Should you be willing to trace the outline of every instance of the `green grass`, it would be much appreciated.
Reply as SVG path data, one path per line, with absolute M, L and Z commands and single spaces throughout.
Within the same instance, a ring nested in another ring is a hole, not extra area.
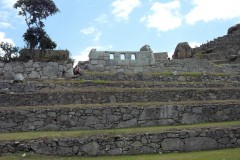
M 219 128 L 236 127 L 240 127 L 240 121 L 233 121 L 229 122 L 225 122 L 209 123 L 205 123 L 188 125 L 168 126 L 147 127 L 135 128 L 118 129 L 104 130 L 92 130 L 72 131 L 49 131 L 31 132 L 27 132 L 7 133 L 1 133 L 0 136 L 0 141 L 22 140 L 34 139 L 43 138 L 55 138 L 76 137 L 93 136 L 91 135 L 98 136 L 102 135 L 107 136 L 117 136 L 121 135 L 123 136 L 128 134 L 153 133 L 158 133 L 175 130 L 179 130 L 203 128 Z
M 160 155 L 160 154 L 141 155 L 125 156 L 114 156 L 94 157 L 67 157 L 51 156 L 47 156 L 30 154 L 26 154 L 26 158 L 22 158 L 22 153 L 11 155 L 5 155 L 2 157 L 0 157 L 0 160 L 51 160 L 240 160 L 240 148 L 235 148 L 237 149 L 227 149 L 223 150 L 205 151 L 198 152 L 182 153 L 173 153 Z

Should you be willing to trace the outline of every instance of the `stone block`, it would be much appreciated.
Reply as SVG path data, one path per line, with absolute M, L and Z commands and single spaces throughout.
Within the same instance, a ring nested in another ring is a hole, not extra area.
M 34 62 L 32 67 L 35 68 L 36 68 L 40 67 L 39 62 Z
M 104 60 L 98 60 L 98 65 L 106 65 L 106 61 Z
M 162 147 L 164 151 L 184 151 L 184 144 L 180 139 L 174 138 L 167 138 L 166 140 L 165 138 L 161 144 Z
M 111 155 L 121 155 L 123 152 L 124 151 L 120 148 L 116 148 L 109 151 L 110 156 Z
M 44 67 L 43 70 L 43 75 L 46 76 L 57 76 L 58 74 L 58 67 Z
M 28 76 L 29 79 L 39 79 L 40 78 L 40 74 L 38 72 L 34 71 L 32 71 Z
M 208 150 L 212 150 L 217 149 L 218 144 L 217 144 L 216 140 L 206 137 L 192 137 L 194 138 L 189 138 L 185 139 L 185 147 L 184 147 L 186 151 L 197 151 Z
M 4 76 L 6 80 L 14 80 L 15 74 L 12 72 L 8 71 L 4 73 Z
M 132 127 L 137 125 L 137 121 L 135 118 L 127 121 L 123 121 L 118 124 L 117 128 L 125 128 Z
M 7 71 L 12 72 L 12 67 L 11 63 L 6 63 L 4 66 L 4 71 L 7 72 Z
M 92 156 L 97 155 L 99 148 L 100 150 L 100 145 L 98 143 L 94 142 L 91 142 L 82 146 L 82 150 L 86 153 L 84 154 L 91 155 Z
M 33 65 L 33 60 L 29 60 L 28 62 L 22 64 L 27 68 L 34 66 Z
M 13 67 L 13 71 L 16 73 L 20 73 L 24 72 L 24 68 L 21 66 L 15 66 L 17 67 Z
M 182 124 L 189 124 L 198 123 L 202 122 L 202 118 L 198 115 L 184 113 L 181 121 Z
M 92 60 L 89 62 L 93 65 L 98 65 L 98 60 Z
M 0 68 L 3 68 L 5 64 L 6 63 L 0 62 Z

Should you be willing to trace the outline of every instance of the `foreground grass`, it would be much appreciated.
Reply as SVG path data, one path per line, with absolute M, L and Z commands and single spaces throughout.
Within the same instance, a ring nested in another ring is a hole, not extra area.
M 175 153 L 160 155 L 154 154 L 156 155 L 144 155 L 124 156 L 120 156 L 92 157 L 68 157 L 48 156 L 36 155 L 30 154 L 26 154 L 26 158 L 22 158 L 22 154 L 6 155 L 0 158 L 2 160 L 47 160 L 45 159 L 52 160 L 239 160 L 240 158 L 240 148 L 235 149 L 218 150 L 212 151 L 193 152 L 187 153 Z
M 232 121 L 228 122 L 207 123 L 206 123 L 187 125 L 167 126 L 148 127 L 132 128 L 117 129 L 103 130 L 91 130 L 71 131 L 50 131 L 30 132 L 26 132 L 6 133 L 1 133 L 0 136 L 0 141 L 22 140 L 34 139 L 43 138 L 60 138 L 75 137 L 94 136 L 92 135 L 96 136 L 94 137 L 103 135 L 105 136 L 123 136 L 128 134 L 155 133 L 159 133 L 172 130 L 185 130 L 189 129 L 208 128 L 219 128 L 236 127 L 240 127 L 240 121 Z

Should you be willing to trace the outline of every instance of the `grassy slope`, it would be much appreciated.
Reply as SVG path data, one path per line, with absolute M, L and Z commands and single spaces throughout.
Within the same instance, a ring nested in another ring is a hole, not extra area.
M 236 127 L 240 127 L 240 121 L 232 121 L 230 122 L 225 122 L 211 123 L 207 123 L 188 125 L 168 126 L 147 127 L 135 128 L 118 129 L 104 130 L 92 130 L 72 131 L 51 131 L 31 132 L 27 132 L 7 133 L 1 133 L 0 136 L 0 141 L 22 140 L 33 139 L 48 137 L 49 138 L 53 138 L 74 137 L 79 137 L 88 136 L 95 135 L 93 136 L 107 135 L 109 136 L 114 135 L 116 136 L 129 134 L 136 133 L 158 133 L 167 131 L 172 130 L 183 130 L 187 129 L 208 128 L 213 128 Z
M 22 158 L 21 154 L 10 155 L 6 155 L 2 157 L 0 157 L 1 160 L 47 160 L 45 159 L 52 160 L 239 160 L 240 158 L 240 148 L 236 148 L 238 149 L 228 149 L 224 150 L 206 151 L 199 152 L 183 153 L 175 153 L 160 155 L 154 154 L 156 155 L 144 155 L 124 156 L 115 156 L 109 157 L 111 156 L 101 157 L 67 157 L 47 156 L 43 156 L 37 155 L 27 154 L 25 158 Z

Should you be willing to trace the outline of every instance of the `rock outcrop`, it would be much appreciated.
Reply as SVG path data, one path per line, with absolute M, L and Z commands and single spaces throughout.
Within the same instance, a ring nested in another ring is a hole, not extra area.
M 233 34 L 237 32 L 239 32 L 240 34 L 240 24 L 236 24 L 236 25 L 229 28 L 227 34 Z
M 145 46 L 141 47 L 140 51 L 151 51 L 152 53 L 152 50 L 149 45 L 143 45 Z
M 179 43 L 176 48 L 172 57 L 174 59 L 184 59 L 192 57 L 192 49 L 189 45 L 188 42 L 181 42 L 183 43 Z

